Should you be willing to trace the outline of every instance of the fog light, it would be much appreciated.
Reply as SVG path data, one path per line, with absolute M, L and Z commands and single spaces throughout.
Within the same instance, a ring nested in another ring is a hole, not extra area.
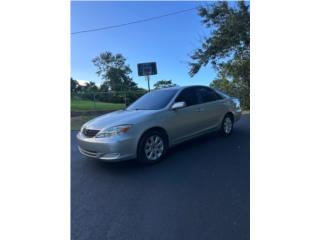
M 120 154 L 121 153 L 108 153 L 103 155 L 99 158 L 101 159 L 108 160 L 113 160 L 119 158 Z

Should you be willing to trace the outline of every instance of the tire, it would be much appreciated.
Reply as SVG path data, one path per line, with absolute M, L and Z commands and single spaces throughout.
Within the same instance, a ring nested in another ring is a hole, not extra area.
M 163 160 L 168 148 L 168 143 L 166 134 L 161 131 L 157 130 L 150 130 L 143 135 L 138 144 L 137 157 L 138 162 L 145 164 L 154 164 Z
M 228 136 L 232 133 L 233 129 L 233 122 L 234 124 L 233 118 L 231 114 L 227 114 L 224 118 L 221 125 L 220 133 L 224 136 Z

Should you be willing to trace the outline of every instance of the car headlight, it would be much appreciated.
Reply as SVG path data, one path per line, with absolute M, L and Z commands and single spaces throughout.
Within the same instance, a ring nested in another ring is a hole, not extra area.
M 106 129 L 101 130 L 95 137 L 98 138 L 110 137 L 122 134 L 127 132 L 132 126 L 133 125 L 120 125 L 122 126 L 117 126 Z
M 80 131 L 82 134 L 84 129 L 86 125 L 86 124 L 83 124 L 80 130 Z

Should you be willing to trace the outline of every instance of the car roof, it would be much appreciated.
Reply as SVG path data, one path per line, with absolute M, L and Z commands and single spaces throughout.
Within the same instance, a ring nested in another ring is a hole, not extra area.
M 184 89 L 192 87 L 204 87 L 208 88 L 208 86 L 200 85 L 190 85 L 188 86 L 179 86 L 164 88 L 158 89 L 155 91 L 162 91 L 175 89 L 180 90 L 180 89 Z

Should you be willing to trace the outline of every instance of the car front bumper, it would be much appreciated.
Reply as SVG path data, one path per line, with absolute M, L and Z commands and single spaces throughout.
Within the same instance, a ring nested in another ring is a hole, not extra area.
M 136 157 L 136 151 L 137 141 L 135 138 L 128 136 L 118 136 L 107 138 L 97 138 L 93 137 L 89 138 L 85 136 L 80 132 L 77 134 L 78 148 L 81 154 L 92 158 L 101 159 L 99 160 L 114 162 L 127 160 L 132 159 Z

